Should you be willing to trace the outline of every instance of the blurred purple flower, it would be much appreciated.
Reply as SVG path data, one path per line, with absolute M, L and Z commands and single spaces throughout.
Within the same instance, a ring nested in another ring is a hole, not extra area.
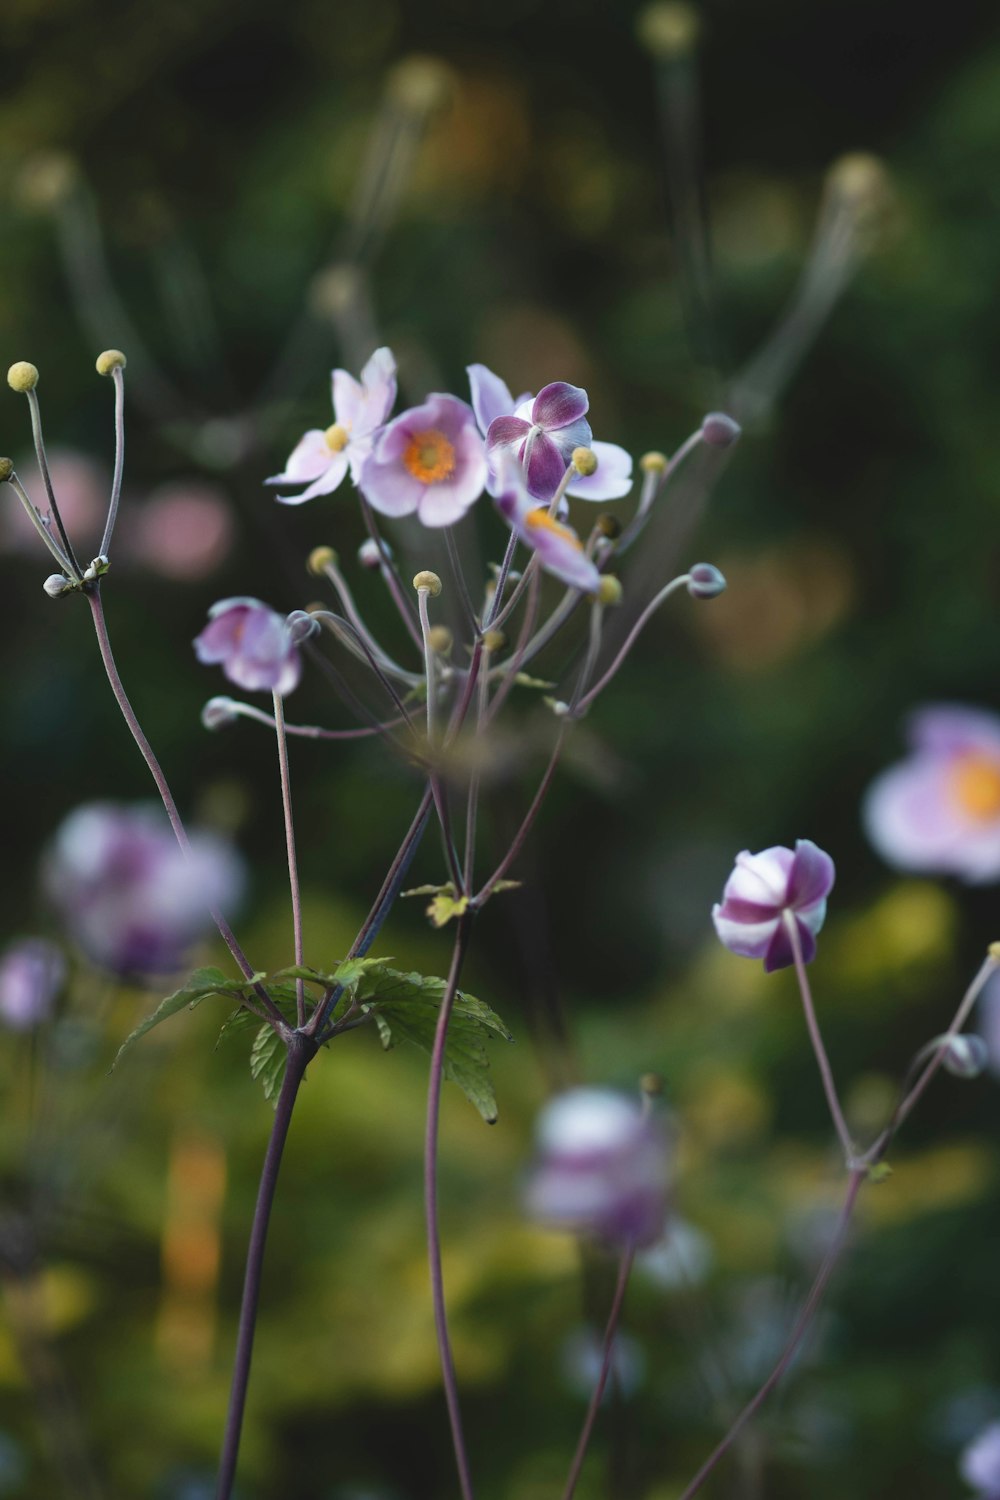
M 722 903 L 714 905 L 712 915 L 718 937 L 725 946 L 740 956 L 763 959 L 766 972 L 793 965 L 794 957 L 787 922 L 794 919 L 805 963 L 816 955 L 815 934 L 821 929 L 826 913 L 826 898 L 834 883 L 835 873 L 833 859 L 809 840 L 798 840 L 794 851 L 778 845 L 755 854 L 744 851 L 737 855 L 735 867 L 725 886 Z
M 871 786 L 863 803 L 863 821 L 871 842 L 888 863 L 903 870 L 954 874 L 973 884 L 1000 878 L 1000 716 L 956 705 L 927 705 L 910 716 L 906 732 L 912 750 L 909 758 L 887 769 Z
M 536 1130 L 538 1153 L 525 1194 L 528 1214 L 549 1227 L 594 1235 L 611 1243 L 651 1245 L 663 1232 L 667 1202 L 667 1143 L 661 1122 L 625 1095 L 602 1089 L 578 1088 L 555 1098 L 541 1113 Z
M 256 599 L 238 597 L 219 601 L 209 610 L 209 623 L 193 643 L 199 662 L 210 665 L 221 664 L 226 678 L 247 691 L 273 690 L 284 696 L 297 686 L 301 673 L 301 660 L 286 619 Z
M 362 369 L 360 382 L 343 369 L 335 369 L 332 374 L 332 394 L 335 422 L 327 430 L 312 429 L 306 432 L 290 456 L 284 471 L 265 480 L 267 484 L 307 483 L 307 488 L 297 495 L 280 495 L 276 497 L 283 504 L 298 505 L 318 495 L 330 493 L 340 486 L 349 469 L 355 485 L 360 482 L 361 466 L 371 450 L 374 435 L 387 419 L 396 398 L 396 364 L 390 349 L 383 347 L 376 350 Z
M 46 1020 L 52 1012 L 55 999 L 65 979 L 66 965 L 62 952 L 53 944 L 42 939 L 26 938 L 10 944 L 0 956 L 0 1021 L 14 1031 L 28 1030 Z
M 231 908 L 240 898 L 244 884 L 243 864 L 230 844 L 215 833 L 193 832 L 190 859 L 181 851 L 163 814 L 153 806 L 95 803 L 82 806 L 69 815 L 57 831 L 43 864 L 43 884 L 72 937 L 94 963 L 119 975 L 159 974 L 183 967 L 188 950 L 212 927 L 208 906 Z
M 478 431 L 471 407 L 449 394 L 431 394 L 424 403 L 399 415 L 379 433 L 358 481 L 371 505 L 382 514 L 399 517 L 415 513 L 426 527 L 443 527 L 457 522 L 482 494 L 488 474 L 483 442 Z
M 975 1489 L 982 1500 L 1000 1500 L 1000 1421 L 986 1427 L 964 1450 L 960 1459 L 960 1471 L 963 1479 Z
M 549 514 L 546 506 L 538 504 L 526 491 L 520 467 L 508 457 L 502 466 L 496 503 L 498 510 L 518 537 L 536 553 L 543 568 L 570 586 L 592 593 L 599 589 L 601 576 L 595 563 L 587 554 L 581 541 L 572 529 Z
M 143 505 L 134 507 L 123 516 L 123 539 L 131 560 L 169 579 L 192 582 L 206 577 L 218 567 L 232 548 L 234 526 L 231 508 L 222 489 L 195 479 L 184 479 L 159 486 Z

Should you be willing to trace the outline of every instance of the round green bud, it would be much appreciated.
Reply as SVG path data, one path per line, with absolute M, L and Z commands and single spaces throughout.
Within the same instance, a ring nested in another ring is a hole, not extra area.
M 639 461 L 640 468 L 647 473 L 664 473 L 668 466 L 669 461 L 666 455 L 659 451 L 653 450 L 643 454 Z
M 46 594 L 52 598 L 58 598 L 73 590 L 74 586 L 70 579 L 61 574 L 53 574 L 44 579 L 43 588 Z
M 26 361 L 20 361 L 15 363 L 9 368 L 7 377 L 10 388 L 18 393 L 26 393 L 34 389 L 38 383 L 39 375 L 37 367 Z
M 406 110 L 418 114 L 426 114 L 442 106 L 447 100 L 452 90 L 453 82 L 451 71 L 442 61 L 429 55 L 415 54 L 399 62 L 389 73 L 386 84 L 386 93 L 393 103 Z
M 14 463 L 9 457 L 2 457 L 0 460 L 0 483 L 6 482 L 10 479 L 14 472 Z
M 595 598 L 597 603 L 604 606 L 615 606 L 620 603 L 623 595 L 623 590 L 619 579 L 613 575 L 604 575 L 601 579 Z
M 593 474 L 598 466 L 597 456 L 592 449 L 581 446 L 573 450 L 571 460 L 574 467 L 581 476 L 588 476 Z
M 431 649 L 435 654 L 444 655 L 451 651 L 453 643 L 452 633 L 446 626 L 440 625 L 432 626 L 428 633 L 428 643 Z
M 694 7 L 679 0 L 657 0 L 657 3 L 649 4 L 639 13 L 636 24 L 636 31 L 639 42 L 654 58 L 668 60 L 690 54 L 698 43 L 701 28 L 700 17 Z
M 346 428 L 338 423 L 334 423 L 325 430 L 324 435 L 325 444 L 329 450 L 336 453 L 342 451 L 347 446 L 349 439 L 349 434 Z
M 889 180 L 887 171 L 881 160 L 875 155 L 862 152 L 845 154 L 835 161 L 829 170 L 827 178 L 830 188 L 852 202 L 858 204 L 873 204 L 885 199 L 889 191 Z
M 95 363 L 97 372 L 103 376 L 110 376 L 115 368 L 124 369 L 127 363 L 126 357 L 122 351 L 115 349 L 109 349 L 102 352 L 97 358 Z
M 440 577 L 431 570 L 422 570 L 413 577 L 413 588 L 419 592 L 425 590 L 433 597 L 440 595 L 442 588 Z
M 307 570 L 315 576 L 323 576 L 329 566 L 336 566 L 338 559 L 336 551 L 328 546 L 318 546 L 311 551 L 307 560 Z
M 487 631 L 483 637 L 483 644 L 484 648 L 487 652 L 492 653 L 502 650 L 507 644 L 507 638 L 505 634 L 502 630 L 491 629 Z
M 609 513 L 601 513 L 595 523 L 595 528 L 600 535 L 611 540 L 617 539 L 621 535 L 622 526 L 617 517 Z
M 663 1094 L 664 1088 L 663 1076 L 655 1072 L 647 1072 L 642 1075 L 639 1081 L 640 1090 L 643 1095 L 650 1098 L 658 1097 Z

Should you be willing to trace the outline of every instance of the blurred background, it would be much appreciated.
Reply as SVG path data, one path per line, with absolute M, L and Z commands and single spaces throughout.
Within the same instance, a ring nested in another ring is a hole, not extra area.
M 1000 32 L 991 0 L 959 0 L 925 26 L 902 0 L 707 0 L 697 9 L 606 0 L 266 3 L 6 0 L 0 20 L 0 337 L 5 361 L 34 360 L 56 484 L 83 552 L 97 547 L 113 451 L 112 392 L 92 363 L 109 344 L 128 352 L 126 491 L 106 607 L 123 677 L 187 816 L 240 848 L 247 870 L 239 934 L 260 969 L 291 960 L 274 741 L 251 723 L 208 735 L 199 709 L 226 684 L 189 649 L 215 599 L 251 594 L 284 611 L 325 596 L 303 561 L 317 543 L 335 545 L 367 614 L 404 651 L 377 580 L 353 561 L 365 531 L 345 492 L 285 511 L 264 488 L 305 428 L 329 423 L 329 371 L 391 344 L 406 404 L 437 388 L 466 396 L 465 365 L 485 361 L 517 392 L 560 378 L 587 386 L 596 436 L 669 454 L 713 407 L 737 412 L 746 436 L 702 509 L 697 466 L 622 572 L 629 604 L 701 556 L 723 568 L 731 588 L 715 603 L 668 605 L 582 729 L 511 893 L 481 918 L 467 983 L 509 1021 L 517 1043 L 493 1049 L 501 1120 L 489 1130 L 449 1085 L 442 1124 L 445 1267 L 473 1461 L 482 1499 L 537 1500 L 558 1493 L 581 1420 L 614 1266 L 522 1221 L 520 1194 L 536 1108 L 573 1078 L 625 1087 L 655 1068 L 677 1118 L 676 1235 L 635 1274 L 622 1365 L 579 1495 L 671 1500 L 764 1376 L 821 1254 L 842 1185 L 793 981 L 719 950 L 707 919 L 738 850 L 811 837 L 835 857 L 839 876 L 813 980 L 832 1058 L 858 1134 L 876 1133 L 912 1054 L 943 1026 L 998 925 L 995 888 L 896 877 L 865 843 L 858 810 L 866 785 L 902 751 L 901 720 L 913 705 L 949 699 L 1000 711 L 997 665 L 1000 306 Z M 194 1499 L 208 1495 L 224 1412 L 247 1228 L 270 1117 L 238 1040 L 212 1050 L 225 1012 L 182 1014 L 107 1077 L 116 1046 L 170 986 L 113 980 L 73 940 L 44 896 L 40 864 L 59 824 L 80 803 L 149 801 L 152 786 L 106 688 L 78 600 L 46 600 L 47 560 L 5 494 L 0 521 L 4 944 L 32 934 L 59 943 L 69 970 L 54 1011 L 36 1026 L 10 1019 L 2 1038 L 0 1495 Z M 358 1033 L 315 1061 L 297 1111 L 271 1233 L 241 1472 L 243 1500 L 429 1500 L 455 1490 L 430 1317 L 420 1204 L 425 1058 Z M 903 1136 L 891 1180 L 865 1193 L 857 1238 L 806 1357 L 709 1492 L 752 1496 L 961 1496 L 956 1454 L 1000 1409 L 997 1081 L 941 1079 Z M 410 819 L 420 788 L 381 748 L 293 746 L 309 962 L 324 967 L 345 952 Z M 525 692 L 520 753 L 491 788 L 487 843 L 514 829 L 544 763 L 543 709 Z M 451 945 L 412 902 L 396 912 L 380 946 L 404 967 L 444 973 Z M 0 442 L 32 484 L 27 410 L 4 390 Z M 289 702 L 300 722 L 348 723 L 314 673 Z M 413 881 L 444 878 L 429 838 Z M 477 536 L 487 558 L 503 543 L 487 514 Z

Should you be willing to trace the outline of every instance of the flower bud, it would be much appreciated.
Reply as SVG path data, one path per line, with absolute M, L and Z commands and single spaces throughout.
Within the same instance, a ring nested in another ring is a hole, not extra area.
M 669 461 L 666 455 L 656 449 L 643 454 L 639 461 L 640 468 L 647 473 L 664 473 L 668 467 Z
M 370 570 L 377 570 L 382 564 L 382 550 L 374 539 L 369 537 L 364 540 L 358 549 L 357 557 L 360 564 Z M 388 552 L 387 546 L 384 551 Z
M 980 1076 L 988 1064 L 988 1049 L 985 1040 L 980 1036 L 973 1034 L 957 1034 L 948 1038 L 942 1052 L 942 1065 L 947 1072 L 956 1077 L 968 1080 Z M 939 1043 L 946 1038 L 940 1038 Z
M 441 580 L 437 574 L 429 570 L 422 570 L 413 577 L 413 588 L 419 592 L 425 589 L 433 597 L 440 595 L 442 588 Z
M 727 588 L 726 580 L 720 570 L 713 565 L 706 563 L 699 563 L 690 568 L 687 588 L 692 597 L 703 599 L 715 598 Z
M 43 589 L 50 598 L 57 598 L 73 590 L 74 586 L 71 580 L 60 574 L 48 575 L 43 584 Z
M 212 732 L 228 726 L 236 722 L 238 716 L 233 707 L 233 699 L 223 696 L 218 696 L 206 701 L 201 713 L 201 721 L 204 727 Z
M 596 518 L 595 529 L 604 539 L 615 540 L 621 535 L 622 526 L 618 518 L 609 513 L 603 513 Z
M 487 652 L 493 653 L 503 649 L 507 643 L 507 638 L 504 632 L 500 630 L 492 629 L 486 632 L 483 638 L 483 646 Z
M 294 610 L 287 616 L 286 623 L 293 645 L 299 645 L 320 629 L 320 624 L 312 615 L 302 610 Z
M 724 449 L 732 445 L 741 436 L 741 428 L 735 420 L 724 413 L 710 413 L 704 418 L 701 429 L 702 441 L 709 446 Z
M 855 205 L 866 208 L 885 201 L 890 191 L 887 171 L 882 161 L 872 153 L 856 152 L 847 154 L 837 159 L 830 168 L 827 177 L 830 188 Z
M 603 606 L 615 606 L 620 603 L 623 595 L 623 590 L 619 579 L 613 575 L 603 575 L 601 579 L 595 598 L 597 603 Z
M 336 566 L 338 560 L 337 553 L 330 546 L 318 546 L 311 551 L 307 560 L 307 570 L 317 576 L 322 576 L 330 565 Z
M 125 369 L 127 362 L 125 354 L 117 349 L 109 349 L 102 352 L 96 360 L 96 371 L 103 376 L 110 376 L 115 369 Z
M 694 7 L 679 0 L 657 0 L 657 3 L 647 5 L 639 14 L 636 25 L 637 36 L 641 45 L 655 58 L 667 60 L 691 54 L 699 39 L 700 18 Z
M 431 627 L 428 633 L 428 645 L 433 652 L 439 655 L 444 655 L 451 651 L 453 643 L 452 633 L 446 626 L 439 625 Z
M 664 1089 L 664 1078 L 657 1072 L 647 1072 L 641 1076 L 639 1084 L 641 1094 L 650 1099 L 662 1096 Z
M 9 457 L 2 457 L 0 460 L 0 483 L 9 481 L 14 472 L 14 463 Z
M 38 382 L 39 374 L 37 367 L 26 361 L 19 361 L 10 366 L 7 377 L 10 388 L 18 393 L 26 393 L 34 389 Z
M 593 474 L 597 470 L 598 464 L 597 456 L 591 448 L 581 446 L 574 449 L 571 456 L 572 465 L 581 476 L 585 477 Z
M 440 107 L 445 103 L 453 87 L 453 77 L 449 68 L 437 58 L 422 54 L 414 54 L 399 62 L 389 73 L 386 84 L 387 95 L 395 104 L 412 113 L 424 114 Z

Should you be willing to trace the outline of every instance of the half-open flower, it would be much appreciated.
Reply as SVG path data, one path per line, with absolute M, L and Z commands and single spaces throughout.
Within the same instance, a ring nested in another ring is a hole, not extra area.
M 343 369 L 332 371 L 332 397 L 335 422 L 325 430 L 313 429 L 306 432 L 290 456 L 283 472 L 266 480 L 268 484 L 306 484 L 307 488 L 297 495 L 280 495 L 276 497 L 283 504 L 298 505 L 318 495 L 332 492 L 340 485 L 349 470 L 355 483 L 359 482 L 361 466 L 371 450 L 374 433 L 387 419 L 396 398 L 396 364 L 391 351 L 385 346 L 375 351 L 362 369 L 360 382 Z
M 794 964 L 794 948 L 788 924 L 793 923 L 805 963 L 816 955 L 815 937 L 825 920 L 826 900 L 836 875 L 831 857 L 809 840 L 798 840 L 794 851 L 778 845 L 755 854 L 744 851 L 737 855 L 734 869 L 725 886 L 722 903 L 714 905 L 712 915 L 718 937 L 725 946 L 738 955 L 763 959 L 765 970 L 769 972 Z
M 235 597 L 217 602 L 209 611 L 209 623 L 193 643 L 197 658 L 204 664 L 220 664 L 227 678 L 241 688 L 251 691 L 276 691 L 284 696 L 297 685 L 301 674 L 301 660 L 286 618 L 254 598 Z
M 988 712 L 955 705 L 930 705 L 913 713 L 906 727 L 911 756 L 881 774 L 866 793 L 862 817 L 871 842 L 886 861 L 901 870 L 955 874 L 969 882 L 986 882 L 1000 878 L 1000 717 Z
M 508 524 L 523 542 L 534 551 L 544 569 L 570 586 L 592 594 L 600 587 L 601 576 L 595 563 L 587 554 L 577 534 L 568 526 L 549 514 L 547 506 L 538 504 L 526 490 L 519 466 L 508 459 L 501 469 L 500 486 L 495 503 Z
M 443 527 L 457 522 L 482 494 L 488 477 L 484 446 L 471 407 L 449 394 L 432 394 L 419 406 L 406 411 L 387 425 L 377 437 L 370 455 L 364 463 L 359 483 L 371 505 L 381 513 L 395 518 L 415 513 L 427 527 Z

